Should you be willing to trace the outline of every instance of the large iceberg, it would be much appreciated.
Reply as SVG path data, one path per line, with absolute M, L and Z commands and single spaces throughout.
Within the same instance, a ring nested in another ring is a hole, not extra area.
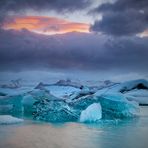
M 101 119 L 102 117 L 102 111 L 100 103 L 94 103 L 92 104 L 86 108 L 86 109 L 81 112 L 80 118 L 80 122 L 95 122 Z
M 80 121 L 84 122 L 87 121 L 94 121 L 96 116 L 97 112 L 100 117 L 100 108 L 102 108 L 102 112 L 101 115 L 102 119 L 119 119 L 133 117 L 137 116 L 139 113 L 139 104 L 133 101 L 128 101 L 124 95 L 120 93 L 109 94 L 105 94 L 100 96 L 96 95 L 97 93 L 93 95 L 85 95 L 75 99 L 67 102 L 64 100 L 56 99 L 52 100 L 48 98 L 41 99 L 34 104 L 34 118 L 40 120 L 55 122 L 72 121 L 78 121 L 78 119 L 82 119 Z M 95 103 L 100 103 L 101 107 L 96 107 Z
M 14 124 L 23 122 L 23 119 L 21 119 L 14 117 L 10 115 L 0 115 L 0 124 Z
M 127 83 L 117 84 L 113 86 L 99 90 L 95 89 L 91 89 L 88 87 L 77 88 L 70 86 L 66 86 L 50 85 L 34 89 L 31 88 L 29 92 L 29 88 L 24 90 L 21 89 L 20 88 L 18 94 L 15 88 L 15 93 L 11 91 L 7 92 L 3 89 L 5 88 L 0 89 L 1 93 L 0 100 L 0 114 L 18 114 L 19 112 L 26 117 L 31 116 L 35 119 L 47 121 L 52 122 L 78 121 L 86 122 L 93 121 L 100 119 L 96 115 L 99 115 L 100 109 L 97 109 L 96 104 L 100 104 L 102 120 L 107 119 L 119 119 L 133 117 L 137 116 L 139 113 L 139 104 L 135 102 L 141 99 L 144 103 L 148 95 L 147 85 L 147 81 L 135 81 Z

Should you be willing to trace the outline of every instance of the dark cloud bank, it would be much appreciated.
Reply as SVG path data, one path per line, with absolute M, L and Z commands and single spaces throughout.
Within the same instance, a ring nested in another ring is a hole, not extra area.
M 148 38 L 129 37 L 123 38 L 114 38 L 92 34 L 80 33 L 69 33 L 61 35 L 56 35 L 48 36 L 32 33 L 26 30 L 18 31 L 11 30 L 7 31 L 1 30 L 0 35 L 0 70 L 14 70 L 37 69 L 50 69 L 54 68 L 63 69 L 68 69 L 91 70 L 107 70 L 140 71 L 147 72 L 148 56 Z
M 0 3 L 0 8 L 6 11 L 16 11 L 28 9 L 32 9 L 40 11 L 41 10 L 54 10 L 59 12 L 62 11 L 67 11 L 71 10 L 70 11 L 82 9 L 90 5 L 91 3 L 91 1 L 89 0 L 1 0 Z
M 103 32 L 103 33 L 117 36 L 121 36 L 134 35 L 142 32 L 148 28 L 148 0 L 117 0 L 116 2 L 112 3 L 106 3 L 99 6 L 94 10 L 91 12 L 96 13 L 102 13 L 103 16 L 101 21 L 95 21 L 94 25 L 92 25 L 91 30 L 96 31 Z
M 0 71 L 8 70 L 10 71 L 14 70 L 43 69 L 73 69 L 93 71 L 104 71 L 108 72 L 112 70 L 116 71 L 133 72 L 148 72 L 147 66 L 148 62 L 148 38 L 146 37 L 143 38 L 137 37 L 135 35 L 142 32 L 148 28 L 148 0 L 118 0 L 114 3 L 105 3 L 97 7 L 93 12 L 97 13 L 102 13 L 103 16 L 101 21 L 95 21 L 94 25 L 91 26 L 91 30 L 104 33 L 104 35 L 100 35 L 80 33 L 69 33 L 61 35 L 46 36 L 33 33 L 26 30 L 19 31 L 9 30 L 0 30 Z M 4 0 L 0 0 L 0 10 L 1 20 L 11 11 L 21 11 L 26 9 L 31 8 L 35 9 L 39 11 L 43 9 L 46 10 L 54 10 L 60 12 L 79 10 L 86 8 L 90 3 L 90 1 L 84 0 L 37 0 L 12 0 L 8 1 Z

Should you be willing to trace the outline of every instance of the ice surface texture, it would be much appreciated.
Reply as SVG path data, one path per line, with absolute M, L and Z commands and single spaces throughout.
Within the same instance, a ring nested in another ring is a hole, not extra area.
M 63 100 L 52 100 L 48 99 L 50 98 L 42 99 L 34 104 L 34 109 L 35 109 L 34 113 L 34 117 L 37 119 L 41 120 L 57 122 L 62 121 L 60 122 L 67 121 L 77 121 L 83 117 L 84 117 L 86 113 L 89 117 L 80 121 L 92 120 L 91 115 L 96 113 L 98 109 L 95 105 L 91 105 L 95 103 L 100 103 L 101 107 L 102 107 L 102 111 L 101 115 L 103 119 L 113 119 L 120 118 L 118 119 L 133 117 L 137 116 L 139 112 L 139 104 L 133 101 L 129 101 L 121 94 L 109 94 L 105 95 L 97 96 L 93 95 L 88 95 L 80 97 L 75 100 L 70 101 L 72 102 L 67 102 Z M 99 111 L 100 112 L 100 108 Z

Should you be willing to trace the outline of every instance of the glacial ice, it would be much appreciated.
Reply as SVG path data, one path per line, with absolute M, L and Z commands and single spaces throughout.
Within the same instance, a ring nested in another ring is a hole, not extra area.
M 23 119 L 21 119 L 14 117 L 10 115 L 0 115 L 0 125 L 3 124 L 14 124 L 23 122 Z
M 0 113 L 10 113 L 13 109 L 13 105 L 11 104 L 7 104 L 9 105 L 0 105 Z
M 61 99 L 54 96 L 51 94 L 50 93 L 48 90 L 42 90 L 34 89 L 34 90 L 23 96 L 22 102 L 23 110 L 24 108 L 24 113 L 28 113 L 32 114 L 33 112 L 33 108 L 34 104 L 41 101 L 46 99 L 53 100 L 57 100 Z
M 19 95 L 14 96 L 16 95 L 12 96 L 4 96 L 0 98 L 0 106 L 1 110 L 0 108 L 0 113 L 7 113 L 14 112 L 15 113 L 22 112 L 22 109 L 23 111 L 21 100 L 22 102 L 22 97 L 23 96 Z
M 118 84 L 110 88 L 109 87 L 109 92 L 118 92 L 125 93 L 132 90 L 137 89 L 143 89 L 148 90 L 148 81 L 143 79 L 139 79 L 137 80 L 133 80 L 124 82 L 120 84 Z
M 98 90 L 96 93 L 98 94 L 96 95 L 100 95 L 110 93 L 122 93 L 127 99 L 131 101 L 132 100 L 138 102 L 140 104 L 146 104 L 147 106 L 148 102 L 148 81 L 143 79 L 137 79 L 139 80 L 134 80 L 125 82 L 118 84 L 117 84 L 113 86 Z
M 127 98 L 128 100 L 132 100 L 138 102 L 140 104 L 144 105 L 148 105 L 148 90 L 141 90 L 143 89 L 139 90 L 135 89 L 137 90 L 134 90 L 127 92 L 124 94 Z
M 95 105 L 96 103 L 101 105 L 102 114 L 101 115 L 101 120 L 108 119 L 119 119 L 133 117 L 137 116 L 139 113 L 139 104 L 136 102 L 141 102 L 145 104 L 148 103 L 147 98 L 148 94 L 147 85 L 147 81 L 139 80 L 138 81 L 126 82 L 127 83 L 116 84 L 110 87 L 98 90 L 91 89 L 88 87 L 84 87 L 80 89 L 69 86 L 46 86 L 41 89 L 34 89 L 30 88 L 24 89 L 20 88 L 18 93 L 16 89 L 7 92 L 8 88 L 1 88 L 0 90 L 2 94 L 0 97 L 0 114 L 14 114 L 19 112 L 22 113 L 21 115 L 27 116 L 28 114 L 34 118 L 34 119 L 47 121 L 52 122 L 79 121 L 89 122 L 90 120 L 95 121 L 95 114 L 97 111 Z M 84 117 L 89 117 L 85 119 Z M 85 116 L 86 113 L 88 116 Z M 125 90 L 126 85 L 126 92 Z
M 102 112 L 103 118 L 125 118 L 137 116 L 139 115 L 139 104 L 137 102 L 133 101 L 131 101 L 127 100 L 127 99 L 123 94 L 119 93 L 115 93 L 111 94 L 104 94 L 100 96 L 96 96 L 102 107 Z
M 65 101 L 61 100 L 50 100 L 46 98 L 46 99 L 41 100 L 35 103 L 34 106 L 34 112 L 33 114 L 35 119 L 47 121 L 54 122 L 59 122 L 72 121 L 76 121 L 78 118 L 78 116 L 76 112 L 71 108 L 70 107 Z
M 80 122 L 95 122 L 101 119 L 102 117 L 102 111 L 100 103 L 94 103 L 92 104 L 86 108 L 86 109 L 81 112 L 80 118 Z
M 65 98 L 63 99 L 68 98 L 66 97 L 72 94 L 72 93 L 80 91 L 80 90 L 81 89 L 70 86 L 62 86 L 53 85 L 49 86 L 46 86 L 45 89 L 49 90 L 51 94 L 52 94 L 57 97 L 61 98 Z

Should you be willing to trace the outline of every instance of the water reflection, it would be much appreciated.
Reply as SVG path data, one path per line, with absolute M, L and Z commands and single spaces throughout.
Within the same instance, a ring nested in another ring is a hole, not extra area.
M 148 139 L 147 141 L 148 133 L 148 108 L 142 108 L 142 113 L 140 118 L 136 118 L 132 120 L 107 121 L 103 121 L 102 123 L 94 124 L 71 123 L 55 124 L 39 122 L 34 122 L 27 120 L 22 124 L 7 126 L 0 126 L 0 148 L 147 148 L 148 144 Z

